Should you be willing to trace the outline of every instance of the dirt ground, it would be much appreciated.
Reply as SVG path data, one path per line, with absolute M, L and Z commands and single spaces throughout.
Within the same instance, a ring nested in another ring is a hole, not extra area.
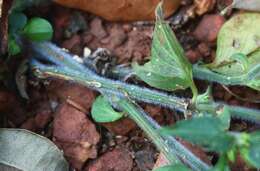
M 128 117 L 112 123 L 99 124 L 94 122 L 90 115 L 91 106 L 98 93 L 71 82 L 53 79 L 42 82 L 28 74 L 27 89 L 29 100 L 21 98 L 13 82 L 4 80 L 0 87 L 0 99 L 1 127 L 22 128 L 30 130 L 45 136 L 52 140 L 57 146 L 63 150 L 65 155 L 72 167 L 80 171 L 144 171 L 152 169 L 159 155 L 153 144 L 137 126 Z M 71 52 L 83 57 L 87 47 L 93 52 L 100 47 L 109 49 L 119 64 L 129 64 L 134 61 L 142 64 L 149 59 L 154 22 L 110 22 L 85 12 L 66 8 L 53 4 L 44 8 L 27 11 L 28 15 L 46 16 L 52 23 L 55 32 L 53 41 Z M 225 17 L 219 15 L 220 11 L 232 1 L 228 0 L 208 0 L 209 5 L 205 6 L 194 5 L 193 0 L 183 0 L 181 5 L 177 12 L 167 19 L 170 23 L 185 51 L 187 57 L 193 63 L 202 60 L 206 62 L 213 61 L 215 54 L 217 33 L 224 22 L 235 13 L 241 12 L 237 10 L 230 11 Z M 172 124 L 183 117 L 174 112 L 164 108 L 145 104 L 140 105 L 161 125 Z M 214 84 L 214 99 L 232 104 L 260 109 L 259 104 L 242 100 L 232 95 L 220 85 Z M 217 156 L 212 153 L 206 153 L 200 148 L 181 140 L 180 141 L 206 162 L 211 163 L 216 162 Z M 232 92 L 243 98 L 260 97 L 260 93 L 251 89 L 242 87 L 230 87 Z M 238 120 L 232 120 L 232 130 L 255 130 L 260 126 Z M 234 171 L 244 171 L 249 170 L 242 161 L 238 160 L 232 167 Z M 7 65 L 14 74 L 20 60 L 10 61 Z M 201 92 L 205 91 L 207 83 L 200 81 L 195 81 Z M 7 75 L 8 78 L 12 78 L 13 74 Z M 29 58 L 24 55 L 20 59 Z

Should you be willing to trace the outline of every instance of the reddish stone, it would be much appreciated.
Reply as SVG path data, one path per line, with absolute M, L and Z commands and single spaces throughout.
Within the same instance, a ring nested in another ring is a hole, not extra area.
M 21 103 L 19 102 L 17 97 L 11 92 L 6 91 L 8 90 L 0 90 L 0 113 L 2 118 L 4 113 L 7 116 L 9 121 L 12 122 L 13 126 L 18 126 L 23 123 L 26 119 L 26 113 Z
M 123 44 L 127 37 L 123 29 L 123 28 L 118 25 L 115 25 L 111 28 L 110 33 L 110 37 L 109 35 L 110 41 L 110 45 L 112 50 L 113 49 L 121 45 L 122 44 Z
M 69 100 L 69 101 L 74 104 L 70 104 L 73 105 L 73 106 L 79 109 L 83 112 L 88 112 L 91 107 L 93 102 L 95 99 L 95 93 L 89 89 L 83 86 L 76 84 L 71 83 L 66 81 L 60 80 L 55 80 L 57 81 L 52 81 L 49 86 L 47 86 L 48 91 L 49 93 L 49 97 L 52 99 L 57 100 L 61 103 L 65 102 Z
M 208 157 L 206 153 L 202 148 L 187 141 L 180 139 L 177 140 L 182 144 L 188 149 L 195 155 L 200 158 L 200 159 L 208 164 L 211 164 L 210 158 Z
M 207 12 L 212 10 L 212 8 L 213 10 L 216 3 L 216 0 L 194 0 L 195 6 L 196 7 L 195 12 L 199 15 L 201 15 Z
M 97 158 L 97 151 L 96 146 L 100 139 L 100 136 L 96 129 L 94 124 L 86 117 L 86 115 L 68 104 L 65 103 L 61 105 L 57 111 L 54 119 L 53 128 L 53 141 L 63 150 L 65 155 L 68 159 L 74 168 L 81 169 L 85 162 L 90 158 Z
M 34 118 L 30 118 L 24 122 L 21 126 L 20 128 L 28 130 L 33 131 L 33 132 L 37 130 L 37 128 Z
M 90 24 L 90 31 L 93 35 L 99 39 L 101 39 L 107 36 L 107 33 L 102 23 L 102 20 L 99 18 L 97 17 L 93 19 Z
M 200 54 L 204 57 L 210 56 L 211 55 L 211 51 L 209 46 L 205 43 L 203 42 L 204 43 L 200 43 L 198 46 L 198 50 Z
M 225 20 L 223 16 L 217 15 L 205 15 L 202 20 L 197 27 L 194 32 L 194 35 L 196 38 L 197 39 L 204 42 L 214 42 L 216 39 L 219 31 L 222 25 L 224 24 Z
M 105 127 L 111 132 L 117 135 L 126 135 L 132 130 L 137 127 L 136 126 L 136 125 L 131 119 L 127 118 L 124 118 L 117 121 L 108 123 L 103 123 L 101 124 Z
M 123 149 L 114 149 L 114 150 L 107 152 L 104 154 L 99 158 L 88 166 L 84 171 L 131 171 L 131 170 L 133 166 L 133 161 L 128 151 L 127 151 Z
M 191 63 L 195 63 L 200 59 L 201 55 L 198 51 L 194 50 L 190 49 L 192 50 L 188 50 L 185 54 L 188 59 Z
M 34 119 L 35 121 L 35 125 L 36 123 L 37 128 L 42 129 L 51 121 L 52 116 L 52 112 L 49 110 L 43 110 L 39 112 L 38 112 L 35 117 Z
M 52 11 L 54 12 L 53 15 L 53 24 L 55 32 L 54 34 L 55 40 L 59 40 L 62 39 L 63 35 L 64 29 L 68 27 L 70 21 L 71 11 L 68 9 L 62 7 L 56 6 L 54 7 L 56 8 Z
M 156 168 L 157 168 L 165 166 L 169 164 L 169 162 L 165 157 L 163 154 L 164 153 L 160 153 L 153 168 L 154 171 Z
M 161 107 L 160 106 L 156 106 L 150 105 L 146 104 L 148 105 L 145 105 L 144 109 L 147 114 L 148 114 L 159 123 L 162 123 L 164 120 L 165 114 Z
M 81 37 L 78 35 L 77 34 L 73 35 L 70 39 L 64 41 L 61 46 L 64 48 L 68 49 L 68 51 L 69 49 L 71 53 L 76 54 L 81 54 L 82 49 L 81 44 Z

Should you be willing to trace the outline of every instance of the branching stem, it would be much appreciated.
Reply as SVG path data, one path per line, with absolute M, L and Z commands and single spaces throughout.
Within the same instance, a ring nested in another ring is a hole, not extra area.
M 154 90 L 133 85 L 122 82 L 109 79 L 100 76 L 95 73 L 83 65 L 74 60 L 71 55 L 54 45 L 50 43 L 44 42 L 46 43 L 37 43 L 31 44 L 32 54 L 37 58 L 44 61 L 52 62 L 55 65 L 49 66 L 43 65 L 36 61 L 32 62 L 32 66 L 42 74 L 47 74 L 54 76 L 59 76 L 65 79 L 72 80 L 78 82 L 87 86 L 95 89 L 98 91 L 102 90 L 103 91 L 112 93 L 122 97 L 126 95 L 136 100 L 159 105 L 180 111 L 181 112 L 193 113 L 196 114 L 196 112 L 188 108 L 192 101 L 188 99 L 181 98 Z M 224 104 L 230 108 L 230 112 L 233 117 L 253 122 L 260 123 L 260 111 L 243 107 L 229 106 Z M 202 104 L 197 106 L 197 110 L 202 111 L 214 111 L 218 105 L 222 104 L 224 103 L 214 103 L 212 104 Z

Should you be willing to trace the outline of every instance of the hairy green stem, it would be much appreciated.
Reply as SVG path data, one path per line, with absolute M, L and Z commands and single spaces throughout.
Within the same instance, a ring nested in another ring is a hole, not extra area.
M 128 96 L 139 101 L 143 101 L 149 103 L 156 104 L 183 112 L 194 113 L 194 111 L 187 108 L 190 104 L 190 100 L 166 94 L 158 91 L 140 87 L 135 85 L 127 84 L 120 81 L 116 81 L 99 76 L 90 70 L 86 67 L 74 60 L 71 55 L 50 43 L 38 43 L 36 44 L 32 44 L 31 48 L 34 52 L 35 57 L 41 60 L 52 62 L 56 66 L 47 66 L 36 63 L 38 61 L 32 62 L 32 66 L 42 73 L 46 74 L 55 75 L 66 78 L 67 79 L 72 80 L 93 88 L 99 91 L 100 90 L 110 92 L 119 96 Z M 260 113 L 259 110 L 248 109 L 248 108 L 230 106 L 232 118 L 233 117 L 260 123 L 260 119 L 259 117 Z M 212 104 L 208 104 L 206 108 L 211 110 L 215 110 L 217 105 L 223 104 L 221 103 L 216 103 Z M 201 111 L 205 110 L 204 106 L 202 105 L 197 108 L 200 112 Z
M 232 117 L 239 118 L 237 119 L 242 119 L 248 121 L 254 122 L 259 124 L 260 122 L 260 111 L 258 110 L 251 109 L 237 106 L 227 105 L 224 103 L 211 103 L 209 104 L 198 104 L 196 105 L 196 109 L 200 111 L 204 111 L 210 113 L 211 113 L 215 112 L 218 106 L 221 105 L 225 105 L 229 111 Z
M 202 66 L 195 64 L 194 64 L 192 68 L 193 74 L 194 77 L 201 80 L 205 80 L 210 82 L 214 82 L 225 85 L 242 85 L 246 86 L 246 84 L 249 81 L 255 77 L 257 73 L 260 73 L 260 65 L 258 65 L 253 68 L 252 68 L 250 72 L 246 74 L 238 76 L 227 76 L 210 70 Z M 111 73 L 110 73 L 112 77 L 117 78 L 123 78 L 128 76 L 129 75 L 134 75 L 134 71 L 129 67 L 116 67 L 112 69 Z
M 181 160 L 183 161 L 195 170 L 204 170 L 209 167 L 205 164 L 174 139 L 168 137 L 166 138 L 161 137 L 156 131 L 159 127 L 158 125 L 154 124 L 154 122 L 142 113 L 142 117 L 140 111 L 136 109 L 134 113 L 128 111 L 130 117 L 143 129 L 156 145 L 158 149 L 162 151 L 166 156 L 169 161 L 175 163 L 177 158 L 173 155 L 178 155 Z M 42 78 L 51 77 L 56 77 L 76 82 L 88 87 L 96 90 L 100 92 L 105 95 L 111 96 L 112 95 L 120 99 L 119 103 L 121 104 L 121 99 L 130 97 L 125 93 L 118 91 L 116 91 L 102 87 L 99 82 L 94 81 L 85 79 L 87 76 L 82 73 L 72 70 L 66 67 L 60 68 L 48 66 L 43 65 L 38 63 L 33 64 L 35 75 Z M 205 168 L 203 169 L 195 169 L 197 168 Z M 35 68 L 36 66 L 37 64 L 37 68 Z M 139 113 L 136 112 L 139 111 Z
M 116 101 L 115 102 L 121 110 L 126 112 L 128 113 L 130 118 L 134 120 L 138 125 L 141 129 L 142 128 L 151 139 L 157 147 L 164 155 L 166 158 L 170 163 L 170 164 L 179 163 L 179 158 L 180 158 L 194 170 L 201 171 L 205 171 L 209 169 L 210 167 L 204 163 L 199 159 L 191 153 L 190 153 L 184 148 L 175 140 L 174 144 L 169 143 L 172 142 L 169 137 L 163 137 L 159 134 L 158 129 L 158 125 L 157 128 L 152 127 L 151 121 L 146 117 L 148 116 L 140 107 L 129 100 L 127 99 L 120 99 Z M 178 146 L 178 148 L 175 147 Z M 177 152 L 177 157 L 176 155 Z
M 169 149 L 168 149 L 164 139 L 162 138 L 157 130 L 153 128 L 149 122 L 148 123 L 146 119 L 143 115 L 143 111 L 138 107 L 128 100 L 122 98 L 115 102 L 122 111 L 126 112 L 131 119 L 135 121 L 140 128 L 145 131 L 145 132 L 148 136 L 154 143 L 158 149 L 158 150 L 162 152 L 166 158 L 170 163 L 171 164 L 175 164 L 180 162 L 174 153 L 169 153 Z

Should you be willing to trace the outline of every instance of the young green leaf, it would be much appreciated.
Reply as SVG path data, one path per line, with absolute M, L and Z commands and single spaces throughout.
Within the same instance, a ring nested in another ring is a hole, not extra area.
M 9 31 L 11 34 L 15 34 L 14 33 L 22 30 L 23 29 L 27 22 L 27 18 L 25 14 L 18 12 L 14 12 L 10 14 L 8 19 L 9 25 Z
M 190 87 L 193 91 L 195 97 L 197 94 L 197 90 L 193 82 L 192 75 L 192 70 L 191 65 L 188 61 L 184 54 L 184 52 L 181 46 L 178 42 L 172 30 L 168 24 L 163 20 L 162 4 L 160 3 L 156 10 L 156 15 L 157 17 L 153 37 L 151 53 L 151 60 L 143 66 L 140 66 L 136 64 L 133 65 L 133 68 L 137 76 L 147 83 L 151 86 L 161 89 L 168 90 L 184 89 Z
M 252 68 L 258 64 L 260 60 L 260 56 L 258 51 L 260 50 L 260 13 L 243 13 L 237 15 L 233 17 L 223 25 L 218 35 L 217 45 L 217 49 L 216 58 L 210 66 L 214 71 L 230 76 L 239 76 L 244 74 L 244 70 L 241 70 L 241 62 L 246 63 L 247 68 Z M 238 61 L 232 57 L 235 54 L 243 54 L 247 56 L 248 60 L 242 60 Z
M 69 171 L 69 166 L 64 157 L 62 152 L 52 142 L 46 138 L 31 132 L 25 130 L 17 129 L 0 129 L 0 159 L 0 163 L 14 167 L 20 170 L 27 171 L 41 171 L 45 170 L 52 171 Z
M 29 39 L 35 41 L 42 41 L 49 40 L 51 39 L 53 34 L 53 30 L 51 24 L 46 20 L 45 19 L 36 17 L 29 20 L 25 27 L 23 31 L 23 34 Z
M 20 47 L 12 36 L 9 36 L 8 39 L 8 52 L 10 56 L 11 54 L 11 56 L 19 54 L 21 51 L 21 47 Z
M 251 165 L 259 169 L 260 169 L 260 132 L 255 132 L 250 134 L 249 142 L 249 146 L 247 147 L 242 148 L 240 153 L 241 153 L 243 158 Z
M 178 164 L 174 165 L 165 166 L 152 170 L 155 171 L 192 171 L 190 169 L 185 166 L 181 164 Z
M 172 126 L 162 128 L 160 131 L 162 134 L 171 135 L 177 136 L 196 144 L 200 145 L 212 151 L 225 152 L 229 150 L 234 144 L 234 138 L 225 132 L 225 128 L 223 128 L 222 124 L 219 118 L 215 117 L 208 116 L 204 116 L 202 117 L 197 117 L 187 120 L 183 120 L 178 122 Z
M 123 117 L 123 113 L 117 112 L 114 110 L 108 101 L 104 96 L 98 96 L 92 106 L 91 113 L 93 119 L 97 122 L 112 122 L 117 120 Z
M 196 102 L 197 105 L 202 104 L 208 104 L 213 103 L 212 90 L 211 86 L 209 86 L 206 91 L 205 93 L 198 95 Z

